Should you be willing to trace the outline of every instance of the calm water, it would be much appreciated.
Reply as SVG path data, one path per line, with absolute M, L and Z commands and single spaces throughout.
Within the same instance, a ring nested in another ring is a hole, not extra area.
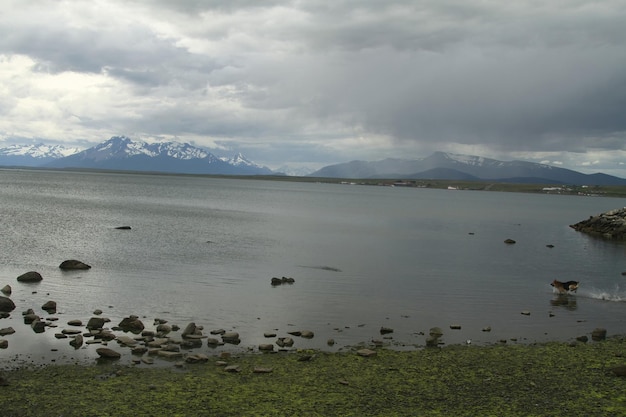
M 443 327 L 445 343 L 493 343 L 505 338 L 526 342 L 571 339 L 603 326 L 612 334 L 626 334 L 626 276 L 626 245 L 593 239 L 572 230 L 568 225 L 604 211 L 626 206 L 625 199 L 468 191 L 458 191 L 206 178 L 201 177 L 0 170 L 0 287 L 10 283 L 17 308 L 9 319 L 0 320 L 0 328 L 12 326 L 17 333 L 5 336 L 10 348 L 0 351 L 0 360 L 8 361 L 26 353 L 34 360 L 44 356 L 58 361 L 94 358 L 95 346 L 72 351 L 67 341 L 53 338 L 71 318 L 87 321 L 98 308 L 116 324 L 127 315 L 138 314 L 150 330 L 157 316 L 182 327 L 192 321 L 208 330 L 218 328 L 239 331 L 242 341 L 239 350 L 276 340 L 263 338 L 263 332 L 274 331 L 281 337 L 294 330 L 313 330 L 316 336 L 310 340 L 296 338 L 296 346 L 340 350 L 346 346 L 381 338 L 380 326 L 394 328 L 388 343 L 398 348 L 423 346 L 429 327 Z M 48 299 L 58 303 L 58 327 L 37 335 L 21 321 L 21 312 L 31 307 L 44 318 L 49 316 L 39 308 Z M 559 301 L 548 284 L 554 279 L 582 281 L 578 294 Z M 64 259 L 79 259 L 93 266 L 89 271 L 63 272 L 57 268 Z M 17 276 L 32 269 L 41 273 L 45 280 L 33 286 L 16 282 Z M 296 284 L 272 287 L 269 280 L 273 277 L 292 276 Z M 502 243 L 508 237 L 518 241 L 514 246 Z M 333 348 L 325 345 L 328 338 L 336 339 Z M 461 330 L 449 330 L 450 324 L 461 324 Z M 133 230 L 115 230 L 128 224 Z M 492 332 L 480 331 L 490 325 Z

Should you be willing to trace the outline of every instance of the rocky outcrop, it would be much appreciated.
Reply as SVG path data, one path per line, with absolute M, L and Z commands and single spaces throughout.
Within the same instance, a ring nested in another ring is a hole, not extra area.
M 621 240 L 626 240 L 626 207 L 624 208 L 612 210 L 595 216 L 590 216 L 588 219 L 569 226 L 574 229 L 574 230 L 594 236 L 601 237 L 606 239 Z

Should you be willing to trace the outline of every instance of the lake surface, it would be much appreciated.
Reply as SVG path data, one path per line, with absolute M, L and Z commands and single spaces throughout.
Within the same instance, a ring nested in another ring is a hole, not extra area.
M 531 194 L 444 190 L 157 175 L 19 170 L 0 170 L 0 287 L 9 284 L 17 307 L 10 318 L 0 320 L 0 328 L 13 327 L 17 333 L 5 337 L 10 347 L 0 350 L 0 364 L 18 360 L 91 361 L 95 356 L 95 345 L 72 350 L 67 340 L 54 338 L 72 318 L 86 321 L 100 308 L 114 325 L 127 315 L 138 315 L 150 330 L 156 317 L 183 327 L 191 321 L 204 327 L 205 334 L 219 328 L 240 332 L 242 344 L 211 349 L 204 345 L 199 351 L 207 353 L 228 349 L 246 349 L 277 340 L 263 335 L 272 330 L 280 338 L 295 330 L 312 330 L 314 339 L 295 338 L 294 348 L 315 348 L 333 351 L 382 337 L 379 331 L 382 326 L 394 329 L 384 343 L 401 350 L 423 346 L 430 327 L 442 327 L 444 343 L 524 343 L 552 340 L 569 340 L 605 326 L 610 334 L 626 334 L 626 250 L 624 243 L 602 241 L 579 233 L 568 226 L 590 216 L 626 205 L 626 199 Z M 22 320 L 21 313 L 31 307 L 42 317 L 57 317 L 56 326 L 36 335 Z M 558 297 L 549 284 L 553 279 L 582 281 L 577 295 Z M 92 265 L 92 270 L 64 272 L 57 267 L 64 259 L 78 259 Z M 16 277 L 27 271 L 39 271 L 45 279 L 38 284 L 17 283 Z M 57 301 L 58 314 L 48 316 L 40 307 L 48 300 Z M 294 277 L 293 285 L 270 286 L 271 277 Z M 518 242 L 512 245 L 503 243 L 507 237 Z M 131 226 L 132 230 L 116 230 L 117 226 Z M 450 330 L 451 324 L 460 325 L 461 330 Z M 326 345 L 329 338 L 336 340 L 333 346 Z

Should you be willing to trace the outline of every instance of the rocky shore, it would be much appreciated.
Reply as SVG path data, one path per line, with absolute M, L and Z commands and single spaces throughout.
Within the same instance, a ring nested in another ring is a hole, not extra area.
M 407 352 L 399 352 L 381 348 L 373 349 L 374 354 L 363 356 L 347 353 L 326 353 L 314 351 L 233 355 L 226 358 L 210 358 L 203 363 L 187 364 L 181 369 L 157 367 L 146 368 L 113 365 L 119 361 L 97 366 L 51 366 L 17 369 L 0 374 L 1 414 L 5 416 L 143 416 L 166 415 L 197 416 L 279 416 L 296 415 L 319 416 L 452 416 L 498 415 L 517 416 L 626 415 L 626 341 L 622 338 L 610 338 L 600 342 L 579 344 L 551 343 L 536 345 L 501 345 L 482 347 L 458 345 Z
M 602 238 L 616 240 L 626 240 L 626 208 L 612 210 L 595 216 L 590 216 L 588 219 L 569 226 L 577 231 Z

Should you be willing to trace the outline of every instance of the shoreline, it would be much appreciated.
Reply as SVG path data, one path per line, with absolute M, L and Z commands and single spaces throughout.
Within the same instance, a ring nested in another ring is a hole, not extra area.
M 343 415 L 347 416 L 464 415 L 616 415 L 626 413 L 626 340 L 624 336 L 614 336 L 602 341 L 583 343 L 552 342 L 523 345 L 464 346 L 454 345 L 410 351 L 395 351 L 384 348 L 374 348 L 372 356 L 361 356 L 355 352 L 327 353 L 314 350 L 268 353 L 250 353 L 210 358 L 204 363 L 186 364 L 182 367 L 137 367 L 111 362 L 86 366 L 48 365 L 0 372 L 6 385 L 0 387 L 4 401 L 0 412 L 7 416 L 74 415 L 106 416 L 193 415 L 243 416 L 248 415 Z

